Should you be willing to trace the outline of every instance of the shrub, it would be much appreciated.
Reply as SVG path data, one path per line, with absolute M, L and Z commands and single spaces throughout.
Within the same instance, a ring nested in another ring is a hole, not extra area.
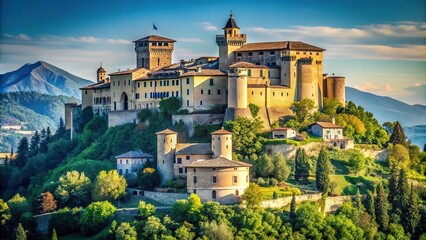
M 259 110 L 260 110 L 259 106 L 256 105 L 252 103 L 250 103 L 249 106 L 250 111 L 253 118 L 257 117 L 258 115 Z
M 110 202 L 106 201 L 102 201 L 100 202 L 92 202 L 84 211 L 80 220 L 81 227 L 81 231 L 86 235 L 90 235 L 98 232 L 110 223 L 116 209 Z
M 50 230 L 55 229 L 57 233 L 59 236 L 68 234 L 74 232 L 76 232 L 80 227 L 79 222 L 80 214 L 82 210 L 81 206 L 80 208 L 72 208 L 74 209 L 64 208 L 59 210 L 54 214 L 52 214 L 50 219 L 49 220 L 49 228 Z
M 270 186 L 277 186 L 278 184 L 278 180 L 274 178 L 270 178 L 269 181 Z

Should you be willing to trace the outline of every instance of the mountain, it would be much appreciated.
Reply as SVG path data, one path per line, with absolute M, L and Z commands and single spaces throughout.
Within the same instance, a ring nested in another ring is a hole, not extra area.
M 32 91 L 56 96 L 58 95 L 71 96 L 80 99 L 81 97 L 81 92 L 79 88 L 93 83 L 93 82 L 76 76 L 68 72 L 46 62 L 39 61 L 33 64 L 26 64 L 17 70 L 0 75 L 0 93 L 14 92 L 23 91 L 27 92 Z
M 389 97 L 379 96 L 369 93 L 358 90 L 350 87 L 346 87 L 346 100 L 354 102 L 357 105 L 362 106 L 366 110 L 374 114 L 374 117 L 382 124 L 387 121 L 393 122 L 398 121 L 404 126 L 426 125 L 426 106 L 422 105 L 410 105 L 405 103 Z

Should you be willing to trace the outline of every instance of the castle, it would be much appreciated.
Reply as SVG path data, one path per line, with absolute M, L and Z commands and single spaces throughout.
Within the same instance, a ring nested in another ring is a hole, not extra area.
M 182 60 L 178 63 L 171 63 L 175 40 L 161 36 L 151 35 L 134 41 L 136 56 L 136 68 L 110 73 L 107 79 L 105 69 L 101 67 L 97 70 L 97 83 L 82 88 L 82 109 L 91 106 L 95 112 L 100 114 L 117 113 L 123 114 L 145 108 L 150 109 L 158 109 L 161 98 L 176 97 L 181 99 L 182 104 L 181 108 L 187 110 L 191 113 L 203 110 L 208 110 L 218 105 L 226 106 L 225 120 L 231 120 L 238 116 L 252 117 L 249 108 L 249 104 L 254 104 L 260 107 L 259 116 L 267 127 L 284 116 L 292 115 L 290 107 L 296 101 L 308 98 L 313 100 L 318 108 L 322 107 L 323 98 L 335 98 L 345 105 L 345 77 L 329 76 L 323 73 L 323 57 L 324 49 L 302 42 L 294 41 L 246 43 L 247 38 L 246 34 L 241 34 L 234 18 L 231 14 L 221 34 L 216 36 L 216 40 L 219 50 L 219 57 L 201 57 L 194 60 L 186 61 Z M 110 126 L 117 124 L 110 120 Z

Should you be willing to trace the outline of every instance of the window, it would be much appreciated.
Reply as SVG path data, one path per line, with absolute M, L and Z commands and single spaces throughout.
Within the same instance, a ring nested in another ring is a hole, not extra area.
M 187 89 L 187 95 L 189 95 L 189 89 Z
M 237 53 L 237 56 L 242 56 L 242 53 Z
M 233 182 L 235 185 L 238 181 L 237 176 L 233 176 Z
M 145 93 L 145 98 L 147 98 L 147 93 Z
M 120 86 L 120 81 L 117 81 L 117 85 Z
M 212 182 L 213 184 L 217 183 L 217 177 L 215 176 L 212 177 Z
M 160 58 L 158 58 L 157 60 L 157 64 L 159 67 L 160 63 Z
M 249 68 L 248 73 L 249 78 L 251 75 L 251 70 Z
M 194 188 L 193 193 L 196 194 L 196 189 L 195 190 Z
M 178 91 L 177 90 L 175 95 L 177 96 L 175 97 L 179 97 Z
M 186 156 L 186 160 L 190 160 L 190 156 Z M 194 168 L 194 170 L 195 170 L 195 169 Z
M 204 105 L 203 104 L 203 101 L 200 101 L 200 106 Z
M 259 52 L 259 55 L 263 56 L 263 52 Z
M 260 70 L 260 77 L 263 77 L 263 70 Z
M 160 42 L 159 41 L 158 46 L 162 46 L 164 44 Z
M 246 175 L 246 182 L 249 182 L 249 177 L 250 176 Z
M 218 96 L 219 95 L 221 94 L 221 90 L 219 88 L 217 91 Z
M 189 84 L 190 83 L 189 78 L 186 78 L 186 84 Z
M 150 87 L 152 87 L 152 81 L 150 81 Z
M 130 85 L 130 80 L 128 80 L 128 84 L 130 87 L 131 83 Z
M 157 44 L 158 43 L 154 42 L 153 41 L 152 46 L 157 46 Z
M 268 78 L 270 78 L 270 74 L 271 75 L 269 70 L 268 73 Z
M 214 85 L 214 79 L 210 79 L 209 83 L 211 86 Z
M 193 183 L 196 184 L 197 184 L 197 176 L 193 176 Z M 195 169 L 194 168 L 194 170 L 195 170 Z
M 146 88 L 146 84 L 147 85 L 145 81 L 144 83 L 144 88 Z
M 122 160 L 120 160 L 120 164 L 122 164 Z
M 162 86 L 162 81 L 160 81 L 160 86 Z
M 248 56 L 252 56 L 253 54 L 254 53 L 250 52 L 249 51 Z
M 208 93 L 208 95 L 211 95 L 211 90 L 209 88 Z
M 182 158 L 178 158 L 177 161 L 178 164 L 181 164 L 182 162 Z
M 212 199 L 216 199 L 216 192 L 214 189 L 212 192 Z
M 140 82 L 138 82 L 137 87 L 140 88 Z
M 126 86 L 126 81 L 124 79 L 123 82 L 124 86 Z
M 195 167 L 193 171 L 195 174 L 196 170 Z
M 179 81 L 177 79 L 176 81 L 176 85 L 178 86 L 179 85 Z
M 201 90 L 201 94 L 205 93 L 204 92 L 202 88 Z
M 179 173 L 183 173 L 183 168 L 179 168 Z
M 175 84 L 175 81 L 173 79 L 172 81 L 172 86 L 176 85 Z
M 273 55 L 276 53 L 274 51 L 270 51 L 270 54 Z
M 189 100 L 187 100 L 187 106 L 189 106 Z
M 130 161 L 126 160 L 126 164 L 129 164 L 129 162 Z
M 236 197 L 237 196 L 239 196 L 239 191 L 237 189 L 235 192 Z

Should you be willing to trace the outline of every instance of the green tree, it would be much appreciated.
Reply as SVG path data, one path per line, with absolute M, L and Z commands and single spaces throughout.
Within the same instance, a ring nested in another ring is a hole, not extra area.
M 293 191 L 293 194 L 290 206 L 290 212 L 289 214 L 291 219 L 294 219 L 296 216 L 296 195 Z
M 362 207 L 362 195 L 360 194 L 360 190 L 358 187 L 355 200 L 355 205 L 357 208 L 358 209 L 362 209 L 363 205 Z
M 191 230 L 193 229 L 193 225 L 189 223 L 185 222 L 177 229 L 176 228 L 175 234 L 176 238 L 180 240 L 191 240 L 195 238 L 195 233 Z
M 65 126 L 64 121 L 62 117 L 60 117 L 60 119 L 58 127 L 56 131 L 56 135 L 61 136 L 65 133 Z
M 386 231 L 388 227 L 389 224 L 388 207 L 387 197 L 382 183 L 378 184 L 377 193 L 375 200 L 375 210 L 376 220 L 379 226 L 379 227 L 382 231 Z
M 398 190 L 399 172 L 400 172 L 399 168 L 397 166 L 393 166 L 392 168 L 391 166 L 391 172 L 388 184 L 389 192 L 388 199 L 391 204 L 394 211 L 398 208 L 397 200 Z
M 278 152 L 274 154 L 272 158 L 273 164 L 272 177 L 274 178 L 280 182 L 282 181 L 286 181 L 289 176 L 291 172 L 291 170 L 289 166 L 287 165 L 286 160 L 284 156 L 281 152 Z
M 294 226 L 294 230 L 298 230 L 304 233 L 306 239 L 322 239 L 323 237 L 322 231 L 324 226 L 323 222 L 324 222 L 323 216 L 318 209 L 318 205 L 308 202 L 310 203 L 302 203 L 296 212 L 296 218 Z
M 27 212 L 31 212 L 31 210 L 30 206 L 25 197 L 23 197 L 18 193 L 19 194 L 15 194 L 12 198 L 7 201 L 7 203 L 10 209 L 10 211 L 12 215 L 12 221 L 13 225 L 15 225 L 19 222 L 21 221 L 21 217 Z
M 58 240 L 57 235 L 55 228 L 53 228 L 52 233 L 52 238 L 50 239 L 54 240 Z
M 181 107 L 181 102 L 180 98 L 174 97 L 168 97 L 170 98 L 165 98 L 161 99 L 160 104 L 160 108 L 159 106 L 160 111 L 167 115 L 171 116 L 172 115 L 177 113 L 177 112 Z
M 160 185 L 161 179 L 159 173 L 154 168 L 148 167 L 146 168 L 140 169 L 137 176 L 138 182 L 139 187 L 145 190 L 151 190 Z
M 27 239 L 27 235 L 26 231 L 23 227 L 21 223 L 19 223 L 18 227 L 16 229 L 16 238 L 14 239 L 19 240 L 25 240 Z
M 202 207 L 201 199 L 199 198 L 197 194 L 190 194 L 190 195 L 188 198 L 188 212 L 187 212 L 189 220 L 194 223 L 196 223 L 199 219 L 200 211 Z
M 341 107 L 341 104 L 337 99 L 333 98 L 324 98 L 323 100 L 323 104 L 322 111 L 323 113 L 329 116 L 332 116 L 336 114 L 339 107 Z
M 402 168 L 409 167 L 410 164 L 409 153 L 407 149 L 407 148 L 400 144 L 395 144 L 391 149 L 388 158 L 388 163 L 390 167 L 400 167 Z
M 154 205 L 147 203 L 144 201 L 139 201 L 138 208 L 138 217 L 143 220 L 147 219 L 148 217 L 153 215 L 155 213 L 155 209 Z
M 83 206 L 90 201 L 90 194 L 91 182 L 90 178 L 85 176 L 84 172 L 81 173 L 77 171 L 71 171 L 61 176 L 58 181 L 58 186 L 56 190 L 56 196 L 59 196 L 62 205 L 71 206 Z
M 347 163 L 348 168 L 350 173 L 352 173 L 356 175 L 359 174 L 360 171 L 366 167 L 366 163 L 367 161 L 365 156 L 361 152 L 357 152 L 357 153 L 352 155 Z
M 262 150 L 264 138 L 260 135 L 263 125 L 261 121 L 257 118 L 253 119 L 249 119 L 245 117 L 238 117 L 233 121 L 225 121 L 225 129 L 232 132 L 233 148 L 236 154 L 240 155 L 239 160 L 242 160 L 245 156 L 249 156 L 254 153 L 258 154 Z
M 89 106 L 85 108 L 84 108 L 81 115 L 79 126 L 78 128 L 79 132 L 83 132 L 84 128 L 85 128 L 86 124 L 90 122 L 94 116 L 93 112 L 93 108 Z
M 260 110 L 259 106 L 255 105 L 257 104 L 250 103 L 249 106 L 250 111 L 253 118 L 256 118 L 258 115 L 259 110 Z
M 274 165 L 272 157 L 267 154 L 262 154 L 259 159 L 255 161 L 254 167 L 255 166 L 256 175 L 259 177 L 267 178 L 271 176 L 274 170 Z
M 246 188 L 242 196 L 242 198 L 245 202 L 247 207 L 252 209 L 256 209 L 260 207 L 261 205 L 262 198 L 261 195 L 260 187 L 255 183 L 250 183 L 248 188 Z
M 224 222 L 220 222 L 219 225 L 214 219 L 213 221 L 202 224 L 201 227 L 202 234 L 208 238 L 206 239 L 213 240 L 230 240 L 234 239 L 233 234 L 230 228 Z
M 408 205 L 410 196 L 410 188 L 408 182 L 407 173 L 405 169 L 400 169 L 398 183 L 396 199 L 398 208 L 402 213 L 406 213 L 411 206 Z
M 399 224 L 395 223 L 391 223 L 390 225 L 389 223 L 388 234 L 386 239 L 393 239 L 404 240 L 408 240 L 411 238 L 405 234 L 403 227 Z
M 40 136 L 37 130 L 36 130 L 34 135 L 32 137 L 30 141 L 30 145 L 29 150 L 28 157 L 31 157 L 37 155 L 39 151 L 40 137 Z
M 12 217 L 8 204 L 2 199 L 0 199 L 0 223 L 1 225 L 5 225 L 11 218 Z
M 115 232 L 116 233 L 115 235 L 117 240 L 137 240 L 137 233 L 135 227 L 131 226 L 130 224 L 126 222 L 122 222 L 117 228 Z
M 110 202 L 106 201 L 99 202 L 92 202 L 84 211 L 80 219 L 81 231 L 87 235 L 95 233 L 102 229 L 110 223 L 116 209 Z
M 331 167 L 330 160 L 325 148 L 323 147 L 322 147 L 319 154 L 317 161 L 316 170 L 316 185 L 317 189 L 321 192 L 325 192 L 325 193 L 329 191 L 329 184 L 330 180 L 329 179 L 329 175 Z
M 406 136 L 402 127 L 400 123 L 398 121 L 396 122 L 391 135 L 390 138 L 390 142 L 394 144 L 395 145 L 400 144 L 404 146 L 407 146 L 407 143 Z
M 409 198 L 408 203 L 408 209 L 405 210 L 408 212 L 404 212 L 404 221 L 402 221 L 403 225 L 405 225 L 405 228 L 407 232 L 413 235 L 414 235 L 417 226 L 420 221 L 420 214 L 419 210 L 418 197 L 414 189 L 413 184 L 411 184 L 411 189 Z
M 376 218 L 375 209 L 375 198 L 374 194 L 370 191 L 368 189 L 365 201 L 365 205 L 364 206 L 367 212 L 371 217 L 374 222 Z
M 306 151 L 302 148 L 298 148 L 296 152 L 295 163 L 295 179 L 300 182 L 306 182 L 309 176 L 310 164 L 309 166 L 308 158 L 306 154 Z
M 295 120 L 303 126 L 306 126 L 311 122 L 315 108 L 316 108 L 315 103 L 312 99 L 308 98 L 306 98 L 299 101 L 297 101 L 292 104 L 290 109 L 292 110 L 295 115 Z
M 18 146 L 17 149 L 17 155 L 15 159 L 12 163 L 19 169 L 20 169 L 27 163 L 29 155 L 29 146 L 28 139 L 25 137 L 23 137 L 20 141 Z
M 149 109 L 148 109 L 145 108 L 141 110 L 137 115 L 138 118 L 140 123 L 144 123 L 147 120 L 152 116 L 152 111 Z
M 143 228 L 142 236 L 145 237 L 142 239 L 160 239 L 162 233 L 166 232 L 167 229 L 166 228 L 157 217 L 153 216 L 149 216 L 145 223 L 145 224 Z
M 385 129 L 388 134 L 392 134 L 394 127 L 395 129 L 396 122 L 384 122 L 382 125 L 384 129 Z
M 53 195 L 49 192 L 44 192 L 39 195 L 37 200 L 38 202 L 38 212 L 41 214 L 51 212 L 56 210 L 57 206 L 56 202 Z
M 95 201 L 104 200 L 108 200 L 115 201 L 121 196 L 125 194 L 127 183 L 124 177 L 118 174 L 117 170 L 111 170 L 107 172 L 103 171 L 99 172 L 99 173 L 94 184 L 94 187 L 92 192 L 92 196 Z
M 70 209 L 66 207 L 67 208 L 60 209 L 54 214 L 51 215 L 49 221 L 49 229 L 55 229 L 57 234 L 60 236 L 66 235 L 79 230 L 80 226 L 79 227 L 80 214 L 82 210 L 82 207 Z

